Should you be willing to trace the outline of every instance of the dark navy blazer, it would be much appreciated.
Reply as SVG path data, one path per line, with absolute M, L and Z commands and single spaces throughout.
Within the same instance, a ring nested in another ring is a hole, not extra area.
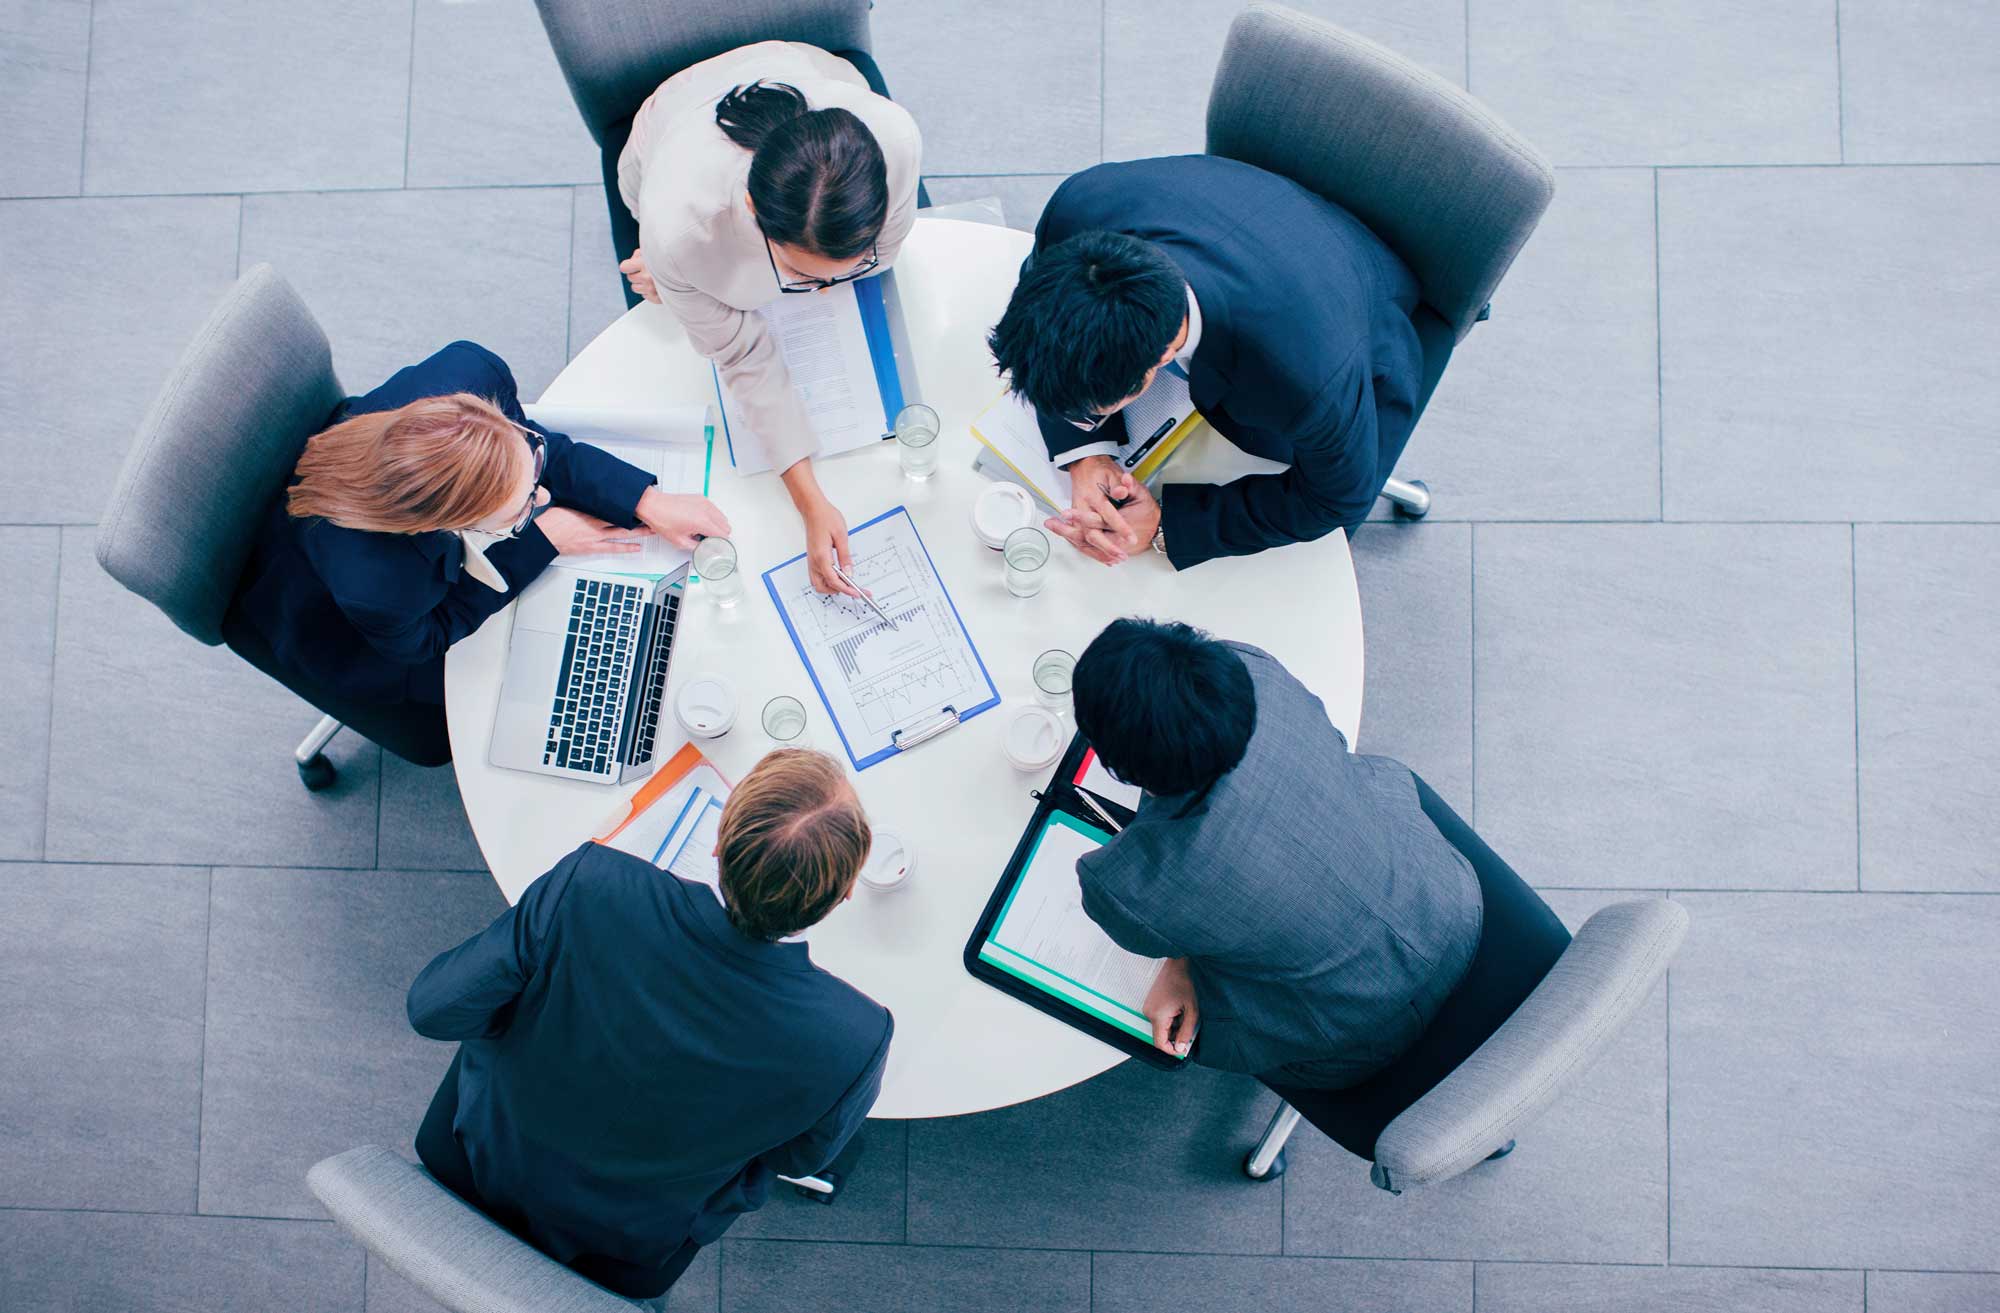
M 535 524 L 485 552 L 510 587 L 498 592 L 463 572 L 460 541 L 448 530 L 411 535 L 356 531 L 319 518 L 292 518 L 281 494 L 268 511 L 237 592 L 234 618 L 261 632 L 280 663 L 347 695 L 373 702 L 443 701 L 442 660 L 445 650 L 503 607 L 554 559 L 556 550 Z M 465 391 L 486 398 L 513 420 L 544 433 L 548 446 L 543 481 L 554 501 L 627 528 L 636 526 L 636 507 L 652 476 L 604 452 L 527 422 L 509 368 L 496 354 L 472 342 L 458 341 L 400 372 L 369 394 L 344 400 L 327 419 L 327 427 L 354 415 L 394 409 L 420 399 Z
M 535 882 L 490 928 L 436 959 L 418 976 L 407 997 L 411 1025 L 429 1038 L 462 1041 L 455 1129 L 483 1206 L 560 1262 L 591 1254 L 658 1268 L 687 1240 L 711 1243 L 741 1214 L 762 1206 L 775 1173 L 805 1175 L 827 1166 L 860 1128 L 878 1093 L 893 1028 L 890 1012 L 812 962 L 806 944 L 755 940 L 733 927 L 714 891 L 608 847 L 588 842 Z
M 1321 536 L 1365 519 L 1414 423 L 1423 357 L 1411 316 L 1420 301 L 1416 279 L 1384 243 L 1348 212 L 1280 175 L 1222 157 L 1197 155 L 1099 165 L 1072 176 L 1053 194 L 1037 227 L 1037 252 L 1084 231 L 1108 230 L 1152 241 L 1177 265 L 1200 306 L 1202 327 L 1189 375 L 1192 401 L 1215 428 L 1245 452 L 1289 465 L 1284 473 L 1244 477 L 1226 485 L 1170 484 L 1163 489 L 1162 519 L 1168 555 L 1177 568 Z M 1056 416 L 1041 416 L 1039 425 L 1051 455 L 1125 435 L 1122 414 L 1096 433 L 1086 433 Z

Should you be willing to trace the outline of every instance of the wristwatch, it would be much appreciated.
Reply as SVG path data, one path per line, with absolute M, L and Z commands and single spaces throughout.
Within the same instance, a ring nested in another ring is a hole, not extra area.
M 1167 552 L 1164 528 L 1163 522 L 1156 530 L 1151 541 L 1152 551 L 1165 556 Z

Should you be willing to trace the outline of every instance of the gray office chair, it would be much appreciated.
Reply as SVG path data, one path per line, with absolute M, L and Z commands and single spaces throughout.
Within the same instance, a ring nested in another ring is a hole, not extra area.
M 331 1217 L 368 1250 L 452 1313 L 630 1313 L 633 1308 L 664 1308 L 664 1300 L 635 1304 L 563 1266 L 512 1235 L 435 1180 L 429 1172 L 383 1147 L 364 1146 L 324 1159 L 309 1169 L 306 1182 Z
M 1482 105 L 1454 85 L 1372 42 L 1287 8 L 1255 3 L 1233 20 L 1207 110 L 1207 151 L 1284 175 L 1352 212 L 1398 254 L 1417 278 L 1424 298 L 1416 322 L 1425 360 L 1418 414 L 1427 403 L 1452 349 L 1489 310 L 1491 296 L 1553 198 L 1554 174 L 1546 160 Z M 1392 478 L 1383 491 L 1403 517 L 1421 518 L 1431 507 L 1426 485 Z
M 309 789 L 325 789 L 336 777 L 322 750 L 344 724 L 417 765 L 442 765 L 451 759 L 442 717 L 405 717 L 347 699 L 281 668 L 259 633 L 238 622 L 230 606 L 263 518 L 289 479 L 305 441 L 322 427 L 343 397 L 324 332 L 287 282 L 265 263 L 246 272 L 211 314 L 181 357 L 141 425 L 97 530 L 97 558 L 104 569 L 124 586 L 155 604 L 185 632 L 209 646 L 224 644 L 325 714 L 294 753 L 300 776 Z
M 425 1169 L 382 1147 L 365 1145 L 322 1160 L 307 1171 L 308 1186 L 333 1219 L 366 1248 L 452 1313 L 630 1313 L 631 1308 L 665 1309 L 667 1299 L 631 1302 L 565 1267 L 509 1233 L 440 1183 Z M 827 1184 L 818 1178 L 782 1178 L 803 1191 L 821 1190 Z
M 1646 899 L 1612 904 L 1590 916 L 1533 991 L 1471 1055 L 1388 1124 L 1375 1141 L 1370 1180 L 1391 1193 L 1442 1181 L 1511 1150 L 1515 1135 L 1595 1062 L 1664 975 L 1690 924 L 1686 909 L 1668 900 Z M 1302 1115 L 1283 1101 L 1266 1131 L 1244 1163 L 1252 1179 L 1266 1179 L 1282 1171 L 1280 1155 Z

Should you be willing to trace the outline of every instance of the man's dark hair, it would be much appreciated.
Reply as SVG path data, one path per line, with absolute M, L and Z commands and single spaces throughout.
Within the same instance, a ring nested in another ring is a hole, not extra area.
M 864 254 L 877 242 L 886 220 L 889 202 L 884 155 L 874 135 L 856 115 L 844 109 L 810 110 L 802 93 L 788 84 L 759 82 L 735 88 L 716 105 L 716 121 L 731 141 L 753 154 L 747 184 L 759 228 L 770 241 L 840 261 Z
M 1073 693 L 1077 726 L 1107 768 L 1120 779 L 1161 797 L 1206 790 L 1240 763 L 1256 725 L 1256 702 L 1250 674 L 1236 651 L 1190 625 L 1128 618 L 1114 621 L 1087 646 L 1074 670 Z
M 1031 256 L 1024 266 L 1006 310 L 987 340 L 1001 371 L 1011 373 L 1011 388 L 1042 413 L 1069 417 L 1099 412 L 1133 395 L 1176 337 L 1187 313 L 1186 283 L 1177 267 L 1157 246 L 1141 239 L 1106 231 L 1083 232 Z

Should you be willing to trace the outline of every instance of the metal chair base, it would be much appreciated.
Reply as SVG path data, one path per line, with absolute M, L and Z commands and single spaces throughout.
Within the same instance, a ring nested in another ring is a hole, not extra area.
M 1289 1104 L 1281 1101 L 1262 1137 L 1244 1161 L 1243 1168 L 1246 1175 L 1254 1180 L 1270 1180 L 1282 1175 L 1286 1166 L 1283 1151 L 1286 1143 L 1300 1122 L 1301 1114 Z
M 1432 497 L 1427 485 L 1421 480 L 1406 481 L 1392 477 L 1385 482 L 1381 495 L 1392 502 L 1395 514 L 1400 518 L 1416 520 L 1424 518 L 1431 509 Z
M 779 1175 L 778 1179 L 793 1186 L 795 1192 L 800 1198 L 823 1205 L 830 1205 L 834 1203 L 844 1182 L 841 1175 L 829 1170 L 824 1170 L 814 1175 L 796 1178 Z
M 331 762 L 324 756 L 323 749 L 343 727 L 341 722 L 331 716 L 323 716 L 295 750 L 295 761 L 302 784 L 308 791 L 317 792 L 326 790 L 336 781 L 337 773 Z

